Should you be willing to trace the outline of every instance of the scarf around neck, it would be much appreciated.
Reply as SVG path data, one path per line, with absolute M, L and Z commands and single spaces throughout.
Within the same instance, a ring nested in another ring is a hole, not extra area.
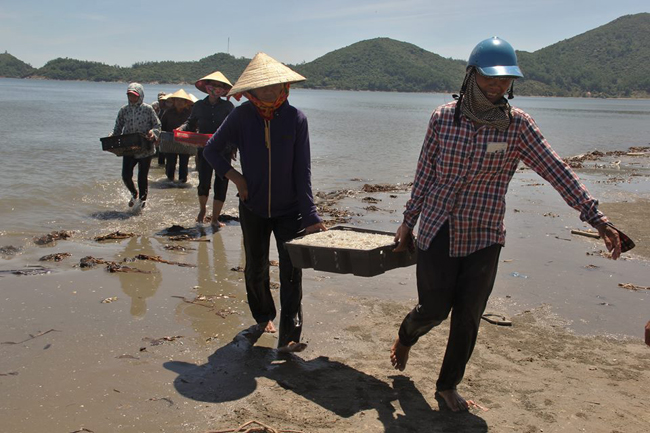
M 269 121 L 272 120 L 274 112 L 287 100 L 289 92 L 289 85 L 285 84 L 283 87 L 281 92 L 276 101 L 272 102 L 266 102 L 262 101 L 254 96 L 251 91 L 244 92 L 244 96 L 255 106 L 259 113 L 264 119 Z
M 511 120 L 511 106 L 504 97 L 496 103 L 490 102 L 480 89 L 476 81 L 476 69 L 472 68 L 468 73 L 465 79 L 465 93 L 461 103 L 461 110 L 464 115 L 476 123 L 495 127 L 501 131 L 505 131 L 510 126 Z

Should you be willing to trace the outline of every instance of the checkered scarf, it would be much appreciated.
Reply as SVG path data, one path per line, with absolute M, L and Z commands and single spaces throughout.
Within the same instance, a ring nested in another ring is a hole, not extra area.
M 464 93 L 461 103 L 461 110 L 464 115 L 476 123 L 495 127 L 501 131 L 505 131 L 509 126 L 511 122 L 511 107 L 505 98 L 495 104 L 489 101 L 480 89 L 476 81 L 476 68 L 471 68 L 468 72 L 463 83 Z

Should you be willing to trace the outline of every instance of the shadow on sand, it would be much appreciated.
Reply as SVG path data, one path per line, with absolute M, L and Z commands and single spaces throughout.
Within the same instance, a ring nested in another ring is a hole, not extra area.
M 254 326 L 241 332 L 228 344 L 220 348 L 208 358 L 207 363 L 200 365 L 176 361 L 165 362 L 164 367 L 179 374 L 173 385 L 182 396 L 202 402 L 219 403 L 239 400 L 253 393 L 257 387 L 257 378 L 262 377 L 274 380 L 280 386 L 316 404 L 340 417 L 347 418 L 365 410 L 375 410 L 386 432 L 394 433 L 408 431 L 481 433 L 488 431 L 486 421 L 470 412 L 453 413 L 445 409 L 434 410 L 409 378 L 400 375 L 391 377 L 392 385 L 337 361 L 332 361 L 323 356 L 307 361 L 295 355 L 280 355 L 277 350 L 253 345 L 260 336 Z M 396 414 L 397 404 L 405 414 Z

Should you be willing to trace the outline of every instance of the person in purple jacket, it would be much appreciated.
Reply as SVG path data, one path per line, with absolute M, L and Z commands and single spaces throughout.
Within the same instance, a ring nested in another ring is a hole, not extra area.
M 270 289 L 269 268 L 270 234 L 274 234 L 279 255 L 280 281 L 280 329 L 278 347 L 279 352 L 298 352 L 305 349 L 306 344 L 300 342 L 302 327 L 302 270 L 293 266 L 284 243 L 305 234 L 326 230 L 314 204 L 311 186 L 310 149 L 307 119 L 301 111 L 290 105 L 287 100 L 290 84 L 306 79 L 264 53 L 257 53 L 228 94 L 238 99 L 243 95 L 249 100 L 233 110 L 207 143 L 203 155 L 219 176 L 231 180 L 238 189 L 240 218 L 246 258 L 245 277 L 248 302 L 259 331 L 272 333 L 276 331 L 273 321 L 276 316 L 276 310 Z M 224 157 L 224 151 L 230 143 L 235 143 L 240 153 L 241 173 L 231 166 L 231 159 Z

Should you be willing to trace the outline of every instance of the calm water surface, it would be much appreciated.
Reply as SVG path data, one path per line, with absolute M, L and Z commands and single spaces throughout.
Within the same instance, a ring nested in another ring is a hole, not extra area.
M 3 169 L 0 181 L 2 205 L 0 209 L 0 231 L 6 235 L 31 234 L 61 227 L 85 230 L 128 217 L 122 213 L 128 196 L 120 178 L 121 159 L 102 151 L 98 139 L 111 131 L 119 108 L 126 102 L 126 84 L 0 79 L 0 145 L 3 157 Z M 304 111 L 309 120 L 312 148 L 314 189 L 325 191 L 351 187 L 355 178 L 374 183 L 411 181 L 430 113 L 439 104 L 451 101 L 451 95 L 325 91 L 292 89 L 290 102 Z M 620 100 L 520 97 L 512 101 L 534 117 L 558 153 L 566 156 L 597 149 L 610 150 L 648 144 L 647 126 L 650 120 L 650 100 Z M 135 223 L 143 230 L 155 223 L 191 218 L 195 210 L 195 178 L 187 189 L 173 188 L 160 194 L 158 190 L 168 189 L 162 170 L 155 168 L 151 171 L 150 207 L 158 212 L 148 212 Z M 145 101 L 152 102 L 159 91 L 173 92 L 178 87 L 165 85 L 145 85 Z M 202 96 L 196 89 L 186 86 L 186 90 Z

